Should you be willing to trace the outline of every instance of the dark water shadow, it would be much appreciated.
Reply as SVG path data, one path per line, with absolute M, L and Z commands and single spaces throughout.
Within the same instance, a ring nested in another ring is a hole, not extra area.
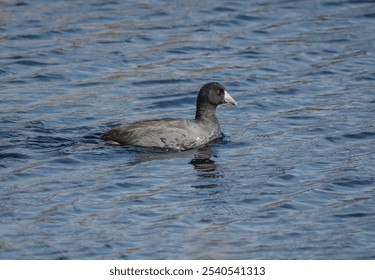
M 216 155 L 210 147 L 205 147 L 200 149 L 196 150 L 194 157 L 190 162 L 194 167 L 197 172 L 199 177 L 206 180 L 209 179 L 213 179 L 225 177 L 223 173 L 218 171 L 220 166 L 216 162 L 214 159 Z M 194 185 L 193 188 L 202 189 L 206 189 L 215 188 L 219 185 L 216 183 L 212 183 L 212 180 L 208 180 L 206 184 Z
M 199 189 L 206 189 L 215 188 L 219 185 L 215 181 L 215 179 L 224 177 L 223 173 L 219 171 L 220 167 L 216 160 L 217 156 L 215 150 L 212 146 L 207 146 L 195 149 L 184 151 L 167 151 L 158 149 L 146 148 L 142 148 L 131 146 L 119 146 L 103 143 L 98 143 L 103 147 L 108 147 L 116 150 L 116 154 L 128 154 L 126 165 L 130 166 L 134 166 L 154 161 L 161 161 L 179 159 L 186 159 L 188 164 L 191 164 L 196 172 L 199 180 L 203 184 L 192 185 L 191 187 Z

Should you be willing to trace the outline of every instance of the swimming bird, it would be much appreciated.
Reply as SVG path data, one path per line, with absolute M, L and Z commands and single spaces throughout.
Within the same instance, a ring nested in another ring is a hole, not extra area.
M 237 106 L 236 101 L 231 97 L 222 84 L 216 82 L 212 82 L 204 85 L 200 90 L 197 97 L 195 119 L 170 118 L 138 121 L 130 124 L 125 124 L 117 126 L 104 133 L 100 138 L 112 144 L 123 145 L 130 145 L 139 147 L 163 149 L 169 151 L 180 151 L 202 147 L 220 139 L 222 135 L 219 123 L 216 114 L 216 107 L 221 104 L 227 103 Z

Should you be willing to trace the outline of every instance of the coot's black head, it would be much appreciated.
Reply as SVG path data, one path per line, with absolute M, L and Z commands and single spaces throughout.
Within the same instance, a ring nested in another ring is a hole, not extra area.
M 211 82 L 213 83 L 208 83 L 203 86 L 200 90 L 197 101 L 197 107 L 201 104 L 207 103 L 215 106 L 226 103 L 229 103 L 233 105 L 237 105 L 236 101 L 229 95 L 222 84 L 215 82 Z
M 197 104 L 196 119 L 211 119 L 217 122 L 215 112 L 216 106 L 225 103 L 229 103 L 233 105 L 237 105 L 236 101 L 229 95 L 222 84 L 215 82 L 205 84 L 202 88 L 201 88 L 197 98 Z

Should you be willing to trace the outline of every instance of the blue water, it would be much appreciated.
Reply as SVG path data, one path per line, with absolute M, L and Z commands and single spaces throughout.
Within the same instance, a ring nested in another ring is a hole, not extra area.
M 302 1 L 98 1 L 8 1 L 0 3 L 0 259 L 375 259 L 375 4 L 372 0 Z M 99 135 L 115 125 L 143 119 L 169 117 L 193 118 L 195 114 L 195 99 L 200 86 L 211 81 L 221 81 L 238 103 L 238 107 L 220 106 L 217 113 L 226 138 L 204 149 L 175 153 L 161 153 L 134 148 L 103 145 Z

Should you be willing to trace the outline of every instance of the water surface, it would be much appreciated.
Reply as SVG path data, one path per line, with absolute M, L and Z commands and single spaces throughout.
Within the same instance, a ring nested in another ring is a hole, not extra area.
M 36 1 L 0 1 L 0 215 L 0 259 L 375 259 L 375 81 L 375 4 L 371 1 L 172 1 Z M 221 81 L 238 103 L 239 107 L 221 106 L 217 111 L 226 138 L 206 148 L 177 153 L 163 153 L 128 147 L 114 147 L 101 144 L 100 135 L 114 125 L 149 118 L 175 117 L 194 118 L 196 94 L 201 86 L 210 81 Z

